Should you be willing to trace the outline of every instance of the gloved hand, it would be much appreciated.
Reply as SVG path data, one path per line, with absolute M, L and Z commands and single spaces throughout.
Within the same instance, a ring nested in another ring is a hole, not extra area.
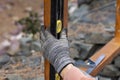
M 70 58 L 69 54 L 69 50 L 68 39 L 67 41 L 65 30 L 62 31 L 61 36 L 59 40 L 54 37 L 46 30 L 42 29 L 41 32 L 41 40 L 43 44 L 43 50 L 44 54 L 43 54 L 46 59 L 50 61 L 50 62 L 54 67 L 57 72 L 62 76 L 63 80 L 95 80 L 95 79 L 85 74 L 76 67 L 72 65 L 74 62 L 74 60 Z
M 41 38 L 43 45 L 43 50 L 44 54 L 43 54 L 46 59 L 54 66 L 55 70 L 59 73 L 61 72 L 63 68 L 69 64 L 72 64 L 74 62 L 73 59 L 72 60 L 69 56 L 69 50 L 68 39 L 67 41 L 65 30 L 63 30 L 63 33 L 62 31 L 61 36 L 59 40 L 52 36 L 51 33 L 49 33 L 46 29 L 45 31 L 42 27 Z

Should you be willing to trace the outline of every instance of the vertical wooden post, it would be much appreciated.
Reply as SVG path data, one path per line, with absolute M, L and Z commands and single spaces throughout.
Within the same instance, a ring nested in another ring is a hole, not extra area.
M 50 17 L 51 13 L 50 15 L 51 11 L 51 0 L 44 0 L 44 25 L 46 28 L 50 26 Z M 45 68 L 44 72 L 45 76 L 45 80 L 50 80 L 50 65 L 49 61 L 45 59 L 45 63 L 44 64 Z
M 66 29 L 68 25 L 68 0 L 64 0 L 64 10 L 63 15 L 64 13 L 63 18 L 63 25 Z
M 115 32 L 115 36 L 116 38 L 120 38 L 120 0 L 117 0 L 116 15 L 116 26 L 115 30 L 116 28 Z
M 44 0 L 44 23 L 45 27 L 49 27 L 50 25 L 50 20 L 51 16 L 50 18 L 51 12 L 51 0 Z

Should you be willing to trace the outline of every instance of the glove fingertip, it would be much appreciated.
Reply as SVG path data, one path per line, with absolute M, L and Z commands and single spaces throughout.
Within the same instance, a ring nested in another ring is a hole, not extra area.
M 61 33 L 61 39 L 66 39 L 67 37 L 66 33 L 66 29 L 63 29 Z

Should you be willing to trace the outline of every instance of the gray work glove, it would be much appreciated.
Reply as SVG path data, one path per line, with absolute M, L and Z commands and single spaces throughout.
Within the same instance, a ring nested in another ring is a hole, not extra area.
M 42 29 L 41 32 L 41 40 L 43 44 L 43 50 L 44 54 L 43 54 L 46 59 L 54 66 L 55 70 L 59 73 L 61 72 L 63 68 L 69 64 L 73 63 L 74 62 L 73 59 L 70 58 L 69 54 L 69 50 L 68 39 L 67 41 L 65 30 L 62 31 L 61 36 L 59 40 L 52 36 L 51 33 L 50 33 L 46 30 Z

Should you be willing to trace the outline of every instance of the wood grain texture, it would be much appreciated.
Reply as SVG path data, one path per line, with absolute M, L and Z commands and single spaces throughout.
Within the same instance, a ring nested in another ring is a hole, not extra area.
M 51 9 L 50 10 L 51 6 L 51 0 L 44 0 L 44 26 L 47 27 L 45 28 L 50 27 L 50 16 L 51 14 L 50 15 L 51 11 L 50 13 Z M 44 72 L 45 76 L 45 80 L 50 80 L 50 64 L 48 60 L 45 60 L 44 66 L 45 68 Z
M 44 0 L 44 23 L 45 27 L 50 27 L 50 20 L 51 16 L 50 18 L 51 12 L 51 0 Z
M 91 74 L 92 76 L 96 76 L 105 66 L 106 65 L 110 63 L 117 55 L 120 51 L 120 39 L 116 38 L 113 39 L 100 50 L 96 53 L 94 53 L 96 54 L 91 57 L 91 60 L 95 61 L 101 54 L 104 54 L 105 55 L 105 59 L 93 70 Z
M 119 23 L 120 19 L 120 0 L 117 0 L 116 15 L 116 26 L 115 37 L 120 38 L 120 21 Z
M 63 15 L 64 13 L 63 20 L 63 25 L 66 29 L 68 25 L 68 0 L 64 0 L 64 10 Z

